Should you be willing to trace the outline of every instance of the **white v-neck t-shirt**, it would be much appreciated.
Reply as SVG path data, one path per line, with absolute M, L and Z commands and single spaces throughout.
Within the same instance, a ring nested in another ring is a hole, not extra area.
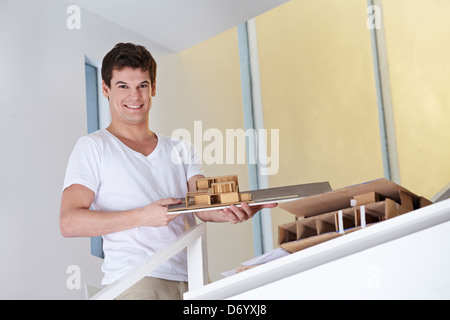
M 129 210 L 146 206 L 160 199 L 169 198 L 183 198 L 188 191 L 187 182 L 194 175 L 203 174 L 200 160 L 192 145 L 185 141 L 172 139 L 156 133 L 158 139 L 157 146 L 151 154 L 146 156 L 129 148 L 105 128 L 79 138 L 73 150 L 68 163 L 63 189 L 73 184 L 80 184 L 92 190 L 95 194 L 91 209 L 108 212 Z M 110 284 L 129 272 L 154 253 L 170 244 L 181 234 L 196 223 L 193 214 L 184 214 L 171 221 L 167 226 L 157 227 L 139 227 L 109 234 L 103 235 L 103 249 L 105 257 L 102 267 L 104 274 L 102 284 Z M 187 281 L 187 261 L 186 250 L 183 250 L 148 275 L 154 277 L 178 281 Z

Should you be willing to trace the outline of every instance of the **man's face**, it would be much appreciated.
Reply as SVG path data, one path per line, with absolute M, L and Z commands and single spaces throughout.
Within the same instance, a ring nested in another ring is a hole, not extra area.
M 149 112 L 152 104 L 152 98 L 156 93 L 156 87 L 154 82 L 151 86 L 149 72 L 139 69 L 134 69 L 127 67 L 120 70 L 113 70 L 110 89 L 103 81 L 102 86 L 104 96 L 109 99 L 112 120 L 127 125 L 140 124 L 148 119 Z

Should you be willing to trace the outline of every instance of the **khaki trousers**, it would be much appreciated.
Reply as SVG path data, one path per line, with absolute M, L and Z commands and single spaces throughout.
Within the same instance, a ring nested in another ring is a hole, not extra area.
M 115 300 L 183 300 L 183 293 L 187 292 L 188 288 L 188 283 L 181 281 L 174 281 L 150 277 L 145 277 L 135 284 L 117 297 Z

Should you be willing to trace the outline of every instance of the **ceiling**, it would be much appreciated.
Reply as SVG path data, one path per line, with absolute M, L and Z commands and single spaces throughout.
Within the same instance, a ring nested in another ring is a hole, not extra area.
M 125 1 L 107 0 L 78 0 L 72 2 L 89 11 L 95 13 L 104 18 L 146 37 L 156 43 L 175 52 L 179 52 L 237 25 L 289 1 L 290 0 L 129 0 Z

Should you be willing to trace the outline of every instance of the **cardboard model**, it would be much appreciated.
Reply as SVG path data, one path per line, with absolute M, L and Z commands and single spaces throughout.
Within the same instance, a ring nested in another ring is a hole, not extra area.
M 243 202 L 247 203 L 251 206 L 272 203 L 281 203 L 295 200 L 313 195 L 331 191 L 331 188 L 328 182 L 321 182 L 263 189 L 239 192 L 239 186 L 238 179 L 236 175 L 231 176 L 209 177 L 196 180 L 196 190 L 192 192 L 188 192 L 185 198 L 180 199 L 182 203 L 175 205 L 168 206 L 168 214 L 174 214 L 203 211 L 208 211 L 214 209 L 220 209 L 228 207 L 232 205 L 240 206 Z
M 187 193 L 185 200 L 186 208 L 192 208 L 190 209 L 201 208 L 207 206 L 211 206 L 227 204 L 237 204 L 241 202 L 251 202 L 251 193 L 239 193 L 238 177 L 234 175 L 232 176 L 210 177 L 199 179 L 195 181 L 195 191 Z
M 416 195 L 404 188 L 386 179 L 379 179 L 372 181 L 336 190 L 280 204 L 281 208 L 295 215 L 295 221 L 279 226 L 278 243 L 285 250 L 292 253 L 363 228 L 422 207 L 431 204 L 429 200 Z

